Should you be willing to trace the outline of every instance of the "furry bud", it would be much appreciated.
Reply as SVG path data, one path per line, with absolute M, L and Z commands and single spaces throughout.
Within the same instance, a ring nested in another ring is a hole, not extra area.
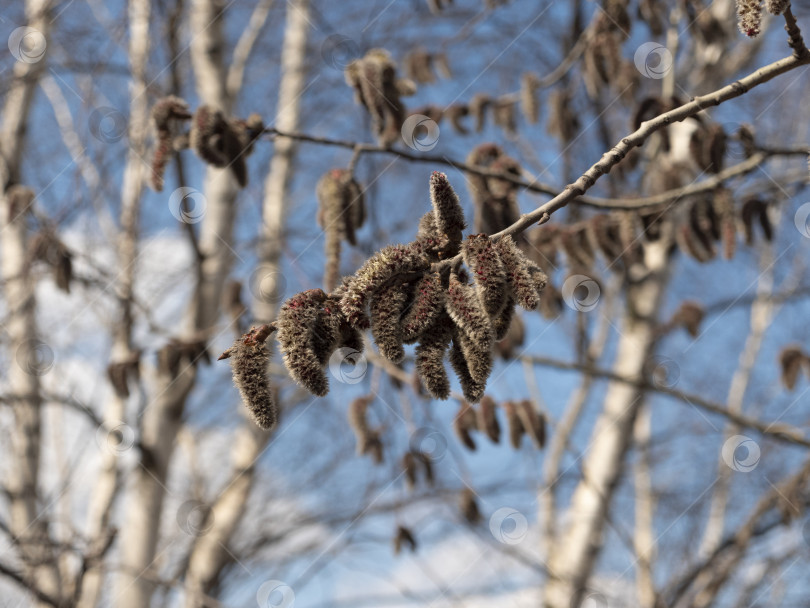
M 438 172 L 432 172 L 430 179 L 430 191 L 431 201 L 438 231 L 448 238 L 450 242 L 460 245 L 462 238 L 462 232 L 467 226 L 458 196 L 448 181 L 446 174 Z
M 268 373 L 269 352 L 265 341 L 273 330 L 269 325 L 263 325 L 252 329 L 235 341 L 230 350 L 230 356 L 234 383 L 238 388 L 244 403 L 252 415 L 255 422 L 263 429 L 270 429 L 274 427 L 278 418 L 278 408 L 269 382 Z
M 736 5 L 738 20 L 738 27 L 742 33 L 751 38 L 756 37 L 760 32 L 762 15 L 761 12 L 761 0 L 736 0 Z

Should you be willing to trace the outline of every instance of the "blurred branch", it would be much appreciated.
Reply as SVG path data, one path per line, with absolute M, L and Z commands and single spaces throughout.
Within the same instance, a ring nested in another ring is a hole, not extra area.
M 700 396 L 642 380 L 637 380 L 619 375 L 613 372 L 577 363 L 568 363 L 547 357 L 526 355 L 521 358 L 538 365 L 552 367 L 557 369 L 576 370 L 599 377 L 667 395 L 700 408 L 708 412 L 722 416 L 742 427 L 757 431 L 764 435 L 770 436 L 781 442 L 810 447 L 810 440 L 796 427 L 780 423 L 766 423 L 731 411 L 721 405 L 706 399 Z

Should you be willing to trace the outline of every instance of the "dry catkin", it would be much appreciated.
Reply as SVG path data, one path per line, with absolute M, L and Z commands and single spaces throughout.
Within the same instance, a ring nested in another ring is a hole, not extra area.
M 475 412 L 466 401 L 461 401 L 458 413 L 454 416 L 453 426 L 454 432 L 460 441 L 464 444 L 466 448 L 472 451 L 476 451 L 476 445 L 470 433 L 472 431 L 477 429 L 477 421 Z
M 527 121 L 531 124 L 537 124 L 539 120 L 539 105 L 537 93 L 540 84 L 538 76 L 531 72 L 527 72 L 522 75 L 521 81 L 520 98 L 522 111 Z
M 734 255 L 736 247 L 736 220 L 734 212 L 732 195 L 729 190 L 725 188 L 720 188 L 716 190 L 712 199 L 712 205 L 714 213 L 717 219 L 723 251 L 724 259 L 732 259 Z
M 479 133 L 483 130 L 486 122 L 486 112 L 492 102 L 491 98 L 486 93 L 479 93 L 474 95 L 469 104 L 469 113 L 474 117 L 475 123 L 475 131 Z
M 179 97 L 169 96 L 158 101 L 153 108 L 151 114 L 157 137 L 156 145 L 151 168 L 152 169 L 151 184 L 156 191 L 161 191 L 163 187 L 165 170 L 173 151 L 173 137 L 172 120 L 187 120 L 192 117 L 187 103 Z
M 394 538 L 394 551 L 395 555 L 399 555 L 404 545 L 406 545 L 410 548 L 411 552 L 415 552 L 417 549 L 417 543 L 411 531 L 407 528 L 401 525 L 397 527 L 397 532 Z
M 524 431 L 524 427 L 518 414 L 518 406 L 514 403 L 510 401 L 507 401 L 502 404 L 505 414 L 507 422 L 507 428 L 510 444 L 515 449 L 519 449 Z
M 705 313 L 701 305 L 695 301 L 687 300 L 682 303 L 669 323 L 674 327 L 681 326 L 685 328 L 691 337 L 696 338 L 700 332 L 700 326 L 704 317 Z
M 406 343 L 410 343 L 416 340 L 430 326 L 443 310 L 445 297 L 439 273 L 435 272 L 426 274 L 416 282 L 412 302 L 402 318 L 401 325 L 401 338 Z
M 543 449 L 546 439 L 545 418 L 541 413 L 537 411 L 533 403 L 528 400 L 523 400 L 517 406 L 517 414 L 522 424 L 524 432 L 528 435 L 537 449 Z
M 370 299 L 370 313 L 372 334 L 381 354 L 386 358 L 394 363 L 399 363 L 404 359 L 404 353 L 400 317 L 408 301 L 408 292 L 402 284 L 392 283 L 377 290 Z
M 469 108 L 466 104 L 460 103 L 456 103 L 447 108 L 444 114 L 448 119 L 456 132 L 460 134 L 465 135 L 469 133 L 467 127 L 463 124 L 462 120 L 469 115 Z
M 234 383 L 237 387 L 246 406 L 257 424 L 264 429 L 269 429 L 276 425 L 278 414 L 278 408 L 269 382 L 268 373 L 269 352 L 265 341 L 272 331 L 268 325 L 254 327 L 247 333 L 236 340 L 231 348 L 230 356 Z
M 374 397 L 367 396 L 355 398 L 350 404 L 347 412 L 349 424 L 356 438 L 356 452 L 359 456 L 365 453 L 370 434 L 366 416 L 367 409 Z
M 507 302 L 506 271 L 498 251 L 487 235 L 481 234 L 479 235 L 468 235 L 462 245 L 462 253 L 464 261 L 472 273 L 478 295 L 485 311 L 491 316 L 497 316 L 503 309 Z
M 478 523 L 483 519 L 474 493 L 471 489 L 465 488 L 459 498 L 459 507 L 463 517 L 469 523 L 474 525 Z
M 783 349 L 779 355 L 779 359 L 781 370 L 781 380 L 786 389 L 790 391 L 794 389 L 800 372 L 803 365 L 809 365 L 810 361 L 798 346 L 792 345 Z
M 496 414 L 496 404 L 491 397 L 484 395 L 481 400 L 477 412 L 477 426 L 478 430 L 485 433 L 492 442 L 499 443 L 500 437 L 500 426 Z
M 416 456 L 410 451 L 404 454 L 401 461 L 401 464 L 408 489 L 412 491 L 416 485 L 417 477 L 417 469 L 418 465 Z
M 362 190 L 347 169 L 332 169 L 322 176 L 316 187 L 316 192 L 319 203 L 318 222 L 325 233 L 325 254 L 326 260 L 324 276 L 324 286 L 327 291 L 333 290 L 338 281 L 341 247 L 342 240 L 347 240 L 352 246 L 356 244 L 355 231 L 360 228 L 365 218 L 365 210 Z
M 746 244 L 751 245 L 754 241 L 754 222 L 758 220 L 764 237 L 766 241 L 770 242 L 773 237 L 773 228 L 768 213 L 768 207 L 766 203 L 758 199 L 754 198 L 748 200 L 743 203 L 741 217 L 745 235 Z

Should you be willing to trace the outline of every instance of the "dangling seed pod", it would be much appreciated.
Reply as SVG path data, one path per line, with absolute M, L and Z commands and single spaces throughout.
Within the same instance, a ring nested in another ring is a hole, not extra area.
M 459 502 L 459 507 L 464 518 L 468 523 L 474 525 L 480 522 L 483 518 L 480 512 L 475 495 L 469 488 L 465 488 L 460 497 Z
M 496 126 L 500 127 L 507 135 L 515 135 L 517 130 L 516 120 L 515 101 L 507 97 L 501 97 L 495 101 L 493 108 L 493 120 Z
M 754 241 L 754 231 L 753 227 L 754 221 L 758 220 L 764 237 L 766 241 L 771 242 L 773 235 L 773 230 L 767 210 L 767 204 L 761 200 L 755 199 L 749 199 L 743 203 L 741 217 L 744 229 L 746 244 L 750 246 Z
M 499 443 L 500 437 L 500 426 L 495 412 L 496 405 L 493 399 L 486 395 L 481 399 L 477 413 L 477 430 L 484 432 L 493 443 Z
M 427 273 L 415 283 L 413 299 L 401 320 L 401 336 L 404 343 L 411 343 L 419 338 L 443 311 L 444 307 L 445 296 L 439 273 Z
M 433 57 L 423 46 L 413 50 L 407 54 L 403 62 L 406 76 L 418 83 L 423 84 L 433 83 L 436 79 L 433 70 Z
M 324 286 L 327 291 L 333 290 L 339 278 L 339 270 L 341 247 L 341 242 L 346 239 L 352 246 L 356 244 L 355 231 L 360 228 L 365 218 L 365 211 L 363 194 L 359 185 L 353 178 L 349 169 L 333 169 L 322 176 L 317 185 L 316 190 L 319 203 L 318 222 L 325 232 L 325 251 L 326 261 L 324 277 Z
M 810 377 L 810 358 L 802 352 L 798 346 L 792 345 L 784 348 L 780 353 L 779 359 L 781 370 L 781 379 L 783 384 L 788 391 L 792 391 L 795 387 L 800 372 L 803 365 L 805 365 Z
M 263 429 L 270 429 L 274 427 L 278 418 L 278 408 L 269 382 L 268 373 L 269 352 L 265 341 L 275 329 L 267 324 L 258 327 L 254 327 L 247 333 L 237 339 L 229 350 L 234 383 L 237 387 L 242 397 L 244 403 L 252 415 L 255 422 Z
M 420 272 L 428 269 L 429 263 L 420 250 L 412 245 L 392 245 L 384 248 L 371 257 L 349 280 L 345 287 L 345 291 L 340 301 L 340 307 L 349 324 L 357 329 L 364 329 L 369 327 L 369 321 L 365 311 L 367 303 L 372 293 L 385 284 L 397 274 L 412 272 Z
M 435 399 L 446 400 L 450 393 L 450 384 L 444 365 L 445 354 L 452 338 L 453 332 L 453 325 L 448 315 L 443 310 L 438 317 L 425 331 L 419 338 L 420 342 L 415 351 L 415 363 L 416 371 L 425 388 Z
M 373 462 L 377 465 L 383 464 L 384 460 L 384 447 L 378 430 L 373 430 L 369 432 L 362 454 L 371 456 Z
M 707 127 L 695 129 L 690 139 L 690 151 L 693 159 L 701 171 L 716 174 L 723 170 L 723 161 L 727 145 L 727 136 L 720 124 L 712 124 Z
M 536 74 L 529 72 L 525 72 L 521 79 L 521 88 L 520 93 L 521 107 L 526 120 L 531 124 L 537 124 L 539 120 L 539 105 L 537 95 L 537 91 L 540 84 L 539 79 Z
M 467 105 L 462 103 L 458 103 L 450 106 L 444 113 L 457 133 L 464 135 L 469 133 L 467 127 L 463 124 L 462 119 L 469 115 L 469 109 Z
M 705 313 L 701 305 L 694 301 L 683 301 L 674 315 L 668 325 L 675 327 L 684 327 L 692 338 L 697 338 L 700 332 L 700 326 L 703 320 Z
M 548 133 L 559 138 L 562 144 L 567 145 L 573 140 L 579 130 L 580 126 L 579 120 L 573 107 L 571 95 L 567 90 L 556 90 L 551 93 L 548 101 L 550 106 L 550 110 L 547 125 L 547 129 Z
M 367 423 L 366 415 L 368 407 L 374 398 L 369 396 L 355 398 L 350 404 L 347 412 L 349 424 L 356 438 L 356 455 L 363 455 L 366 451 L 366 446 L 370 437 L 370 430 Z
M 507 303 L 506 272 L 497 249 L 485 234 L 469 235 L 462 245 L 462 257 L 473 275 L 478 296 L 487 314 L 493 317 L 498 316 Z
M 462 401 L 458 412 L 454 418 L 453 426 L 455 434 L 468 450 L 472 451 L 476 451 L 476 445 L 470 433 L 472 431 L 477 429 L 477 421 L 475 411 L 470 407 L 469 403 Z
M 514 449 L 519 449 L 524 431 L 524 427 L 518 414 L 518 407 L 512 401 L 507 401 L 502 404 L 506 416 L 508 433 L 510 444 Z
M 401 464 L 405 478 L 408 490 L 412 491 L 415 487 L 417 479 L 417 469 L 418 465 L 416 456 L 410 451 L 404 454 L 401 461 Z
M 400 318 L 409 300 L 410 294 L 406 287 L 398 283 L 392 283 L 379 289 L 372 295 L 370 303 L 371 323 L 372 334 L 381 354 L 386 358 L 394 363 L 400 363 L 404 357 L 404 351 Z
M 536 410 L 532 402 L 528 400 L 523 400 L 517 406 L 517 414 L 521 422 L 524 431 L 530 438 L 537 449 L 543 449 L 546 439 L 545 418 L 542 414 Z
M 158 101 L 153 108 L 151 114 L 156 131 L 156 144 L 152 164 L 151 184 L 156 191 L 161 191 L 163 187 L 165 170 L 173 151 L 173 142 L 174 134 L 172 126 L 173 121 L 188 120 L 192 117 L 187 103 L 179 97 L 169 96 Z
M 394 538 L 394 551 L 395 555 L 400 555 L 403 545 L 407 545 L 412 553 L 417 551 L 417 543 L 411 531 L 407 528 L 402 526 L 398 526 L 396 534 Z
M 733 202 L 730 191 L 724 188 L 719 188 L 714 194 L 712 201 L 712 208 L 717 219 L 721 242 L 723 247 L 723 254 L 726 259 L 732 259 L 734 255 L 736 246 L 736 222 L 734 213 Z
M 285 302 L 280 309 L 277 323 L 278 331 L 278 338 L 284 358 L 286 368 L 295 381 L 317 396 L 325 396 L 329 389 L 328 379 L 323 370 L 323 354 L 319 357 L 316 339 L 321 306 L 328 298 L 321 289 L 312 289 L 295 295 Z
M 487 94 L 479 93 L 474 95 L 469 104 L 469 112 L 475 121 L 475 131 L 480 133 L 485 125 L 486 121 L 486 112 L 492 102 L 491 98 Z

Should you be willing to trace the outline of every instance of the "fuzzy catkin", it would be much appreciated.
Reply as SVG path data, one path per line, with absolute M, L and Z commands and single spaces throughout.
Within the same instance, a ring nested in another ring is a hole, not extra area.
M 461 283 L 455 274 L 451 274 L 447 294 L 446 309 L 458 328 L 457 335 L 453 343 L 459 345 L 463 354 L 468 372 L 475 383 L 484 385 L 492 369 L 493 359 L 492 354 L 494 339 L 494 332 L 490 319 L 480 302 L 474 289 L 469 285 Z
M 172 130 L 171 126 L 172 120 L 187 120 L 192 117 L 187 103 L 179 97 L 169 96 L 158 101 L 152 109 L 151 115 L 157 136 L 156 147 L 153 157 L 151 182 L 153 187 L 156 191 L 161 191 L 163 187 L 165 170 L 173 151 Z
M 420 342 L 415 351 L 415 365 L 417 373 L 428 392 L 436 399 L 444 400 L 448 398 L 450 391 L 450 384 L 444 365 L 444 357 L 452 338 L 453 329 L 452 322 L 446 313 L 442 312 L 438 318 L 427 328 L 420 338 Z
M 416 340 L 435 320 L 443 310 L 445 297 L 439 273 L 434 272 L 426 274 L 416 282 L 413 295 L 413 300 L 403 316 L 401 322 L 401 335 L 403 342 L 410 343 Z
M 761 22 L 762 17 L 761 10 L 761 0 L 736 0 L 736 4 L 739 30 L 747 36 L 752 38 L 757 36 L 760 32 Z
M 450 242 L 460 246 L 462 238 L 462 232 L 467 226 L 458 196 L 448 181 L 446 174 L 439 172 L 432 172 L 430 179 L 430 195 L 437 229 L 448 238 Z
M 521 108 L 527 121 L 531 124 L 537 124 L 539 120 L 539 105 L 537 95 L 537 91 L 540 85 L 539 78 L 533 73 L 527 72 L 522 75 L 521 82 L 520 96 Z
M 254 328 L 250 331 L 236 340 L 231 349 L 231 361 L 233 380 L 241 395 L 244 403 L 255 421 L 262 429 L 271 429 L 276 425 L 278 417 L 278 408 L 269 381 L 268 374 L 269 352 L 264 340 L 268 335 L 262 336 L 261 328 Z
M 323 356 L 318 356 L 315 329 L 319 320 L 320 307 L 328 298 L 321 289 L 313 289 L 295 295 L 285 302 L 280 310 L 277 322 L 278 338 L 284 357 L 285 366 L 295 381 L 317 396 L 325 396 L 329 389 L 328 380 L 323 370 Z
M 802 365 L 810 365 L 810 361 L 798 346 L 792 345 L 783 349 L 779 355 L 779 359 L 781 370 L 781 380 L 783 384 L 788 391 L 792 391 L 795 387 Z
M 515 317 L 515 300 L 511 293 L 507 297 L 505 306 L 501 312 L 497 316 L 492 319 L 492 324 L 494 335 L 494 341 L 498 342 L 504 339 L 508 333 L 512 322 Z
M 412 245 L 393 245 L 385 247 L 369 259 L 348 282 L 340 302 L 340 306 L 349 324 L 358 329 L 364 329 L 369 327 L 369 321 L 365 311 L 367 303 L 373 292 L 386 283 L 397 274 L 411 272 L 420 272 L 428 269 L 429 263 L 427 259 L 418 248 Z
M 506 286 L 507 282 L 506 271 L 498 251 L 489 238 L 483 234 L 469 235 L 462 244 L 462 253 L 464 261 L 472 273 L 480 301 L 488 315 L 497 316 L 503 309 L 506 304 L 507 298 Z
M 400 317 L 408 301 L 408 292 L 402 284 L 392 283 L 377 290 L 371 297 L 370 304 L 371 332 L 382 356 L 395 363 L 400 363 L 404 357 L 404 352 Z
M 458 336 L 453 337 L 453 342 L 449 352 L 448 359 L 456 374 L 461 385 L 463 396 L 471 403 L 478 403 L 483 396 L 486 388 L 485 383 L 477 382 L 472 376 L 469 369 L 466 355 L 463 350 L 458 341 Z
M 511 236 L 505 236 L 498 240 L 495 245 L 505 269 L 505 276 L 507 284 L 513 294 L 515 299 L 520 306 L 527 310 L 535 310 L 539 304 L 540 297 L 536 282 L 532 277 L 529 268 L 533 265 L 518 248 Z M 537 269 L 541 274 L 542 272 L 538 267 Z

